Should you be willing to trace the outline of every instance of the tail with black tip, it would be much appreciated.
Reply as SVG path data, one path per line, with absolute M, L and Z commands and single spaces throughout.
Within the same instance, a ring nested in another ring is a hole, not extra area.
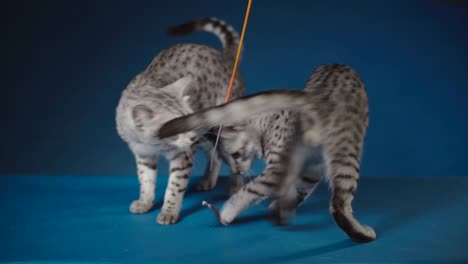
M 210 32 L 216 35 L 221 41 L 223 45 L 224 52 L 229 58 L 234 59 L 236 55 L 237 50 L 239 43 L 239 35 L 234 28 L 223 21 L 215 18 L 200 18 L 198 19 L 192 20 L 176 26 L 172 27 L 167 30 L 167 34 L 173 36 L 181 36 L 189 34 L 195 31 L 205 31 Z
M 166 123 L 160 128 L 158 137 L 163 138 L 169 137 L 183 132 L 212 128 L 221 125 L 232 125 L 250 118 L 254 115 L 268 111 L 288 109 L 300 109 L 304 106 L 310 103 L 308 95 L 306 92 L 298 90 L 275 90 L 273 91 L 263 92 L 237 99 L 225 104 L 221 105 L 198 112 L 178 118 L 172 120 Z

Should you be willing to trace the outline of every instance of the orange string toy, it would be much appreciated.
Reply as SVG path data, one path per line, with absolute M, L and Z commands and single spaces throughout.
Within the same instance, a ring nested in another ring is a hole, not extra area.
M 237 71 L 238 66 L 243 43 L 246 29 L 249 17 L 251 6 L 252 0 L 249 0 L 245 16 L 242 30 L 238 48 L 237 51 L 234 65 L 229 85 L 226 97 L 226 103 L 230 101 L 231 94 L 232 92 L 232 88 L 234 84 L 235 78 Z
M 234 84 L 238 66 L 244 38 L 250 12 L 252 0 L 249 0 L 246 12 L 243 26 L 239 43 L 232 73 L 228 89 L 226 96 L 226 104 L 230 101 L 232 90 Z M 207 207 L 212 210 L 215 215 L 220 223 L 224 224 L 221 219 L 219 210 L 212 204 L 211 204 L 203 200 L 202 205 Z M 213 165 L 214 157 L 219 140 L 220 135 L 222 130 L 222 123 L 220 125 L 212 155 L 210 170 L 211 170 Z
M 240 58 L 240 54 L 241 52 L 245 34 L 246 29 L 249 17 L 252 1 L 253 0 L 248 0 L 248 3 L 246 11 L 242 30 L 241 32 L 241 36 L 239 42 L 239 47 L 238 45 L 236 56 L 232 73 L 226 96 L 226 102 L 227 104 L 230 100 L 231 95 L 233 86 L 235 81 L 235 77 L 237 73 L 237 70 Z M 214 155 L 216 151 L 222 129 L 222 125 L 221 123 L 218 131 L 216 140 L 215 145 L 213 149 L 213 153 L 212 157 L 214 157 Z M 212 168 L 214 159 L 212 158 L 211 160 L 210 167 L 210 171 Z

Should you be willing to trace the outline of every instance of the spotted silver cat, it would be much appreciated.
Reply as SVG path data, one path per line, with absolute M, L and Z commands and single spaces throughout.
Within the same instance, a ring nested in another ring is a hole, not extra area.
M 221 145 L 221 150 L 241 171 L 248 171 L 254 156 L 261 156 L 266 162 L 266 167 L 262 174 L 248 183 L 225 203 L 220 214 L 221 223 L 230 223 L 240 212 L 267 197 L 274 197 L 271 208 L 276 211 L 280 221 L 284 221 L 304 199 L 310 195 L 324 176 L 328 178 L 332 193 L 330 209 L 335 221 L 353 241 L 366 242 L 376 239 L 376 234 L 371 227 L 361 225 L 353 216 L 351 203 L 356 192 L 359 176 L 360 159 L 365 135 L 368 125 L 368 97 L 363 83 L 357 72 L 349 66 L 337 64 L 319 66 L 307 81 L 304 91 L 284 90 L 265 92 L 235 100 L 230 103 L 173 120 L 164 125 L 158 133 L 162 138 L 187 131 L 211 127 L 221 122 L 225 125 L 235 125 L 226 129 Z
M 172 138 L 161 139 L 157 137 L 158 131 L 162 124 L 174 118 L 220 104 L 224 102 L 239 41 L 238 34 L 233 28 L 222 21 L 212 18 L 203 18 L 191 21 L 169 29 L 169 35 L 183 35 L 199 30 L 211 32 L 218 36 L 222 42 L 224 49 L 220 51 L 209 46 L 194 44 L 178 44 L 160 52 L 145 70 L 132 79 L 124 91 L 116 110 L 117 131 L 123 140 L 127 142 L 136 159 L 140 191 L 139 199 L 132 202 L 129 209 L 133 213 L 146 213 L 152 208 L 155 196 L 156 176 L 158 159 L 161 154 L 169 159 L 170 175 L 161 213 L 157 216 L 157 222 L 161 224 L 172 224 L 178 220 L 183 198 L 192 169 L 195 148 L 202 139 L 198 137 L 196 133 L 190 131 Z M 208 171 L 200 184 L 200 189 L 209 189 L 214 186 L 220 167 L 220 162 L 215 153 L 213 169 Z M 232 93 L 234 99 L 244 94 L 244 82 L 240 74 L 237 74 Z M 208 144 L 202 144 L 209 156 L 212 153 Z

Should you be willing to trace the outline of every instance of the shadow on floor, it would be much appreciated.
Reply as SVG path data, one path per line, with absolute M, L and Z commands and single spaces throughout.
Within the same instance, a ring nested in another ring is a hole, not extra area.
M 381 222 L 376 223 L 374 227 L 376 231 L 380 236 L 406 223 L 450 205 L 455 200 L 462 199 L 464 193 L 462 181 L 467 181 L 463 178 L 453 178 L 449 181 L 445 181 L 440 177 L 429 178 L 401 177 L 390 178 L 383 186 L 384 182 L 380 179 L 364 179 L 362 184 L 356 195 L 356 199 L 353 203 L 358 210 L 364 214 L 369 214 L 373 213 L 378 214 L 383 213 L 385 217 Z
M 347 248 L 358 246 L 360 244 L 357 244 L 348 239 L 344 240 L 317 247 L 301 251 L 295 253 L 290 255 L 278 256 L 273 256 L 265 258 L 265 263 L 287 263 L 296 260 L 313 257 L 332 252 L 340 250 Z

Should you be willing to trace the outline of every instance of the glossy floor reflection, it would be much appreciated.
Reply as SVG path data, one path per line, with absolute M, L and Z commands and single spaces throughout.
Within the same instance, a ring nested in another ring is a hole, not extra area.
M 468 254 L 465 248 L 468 238 L 467 224 L 468 220 L 468 177 L 449 177 L 427 178 L 402 177 L 382 178 L 363 177 L 354 203 L 355 214 L 361 222 L 374 227 L 378 234 L 377 240 L 367 244 L 356 244 L 350 241 L 334 223 L 327 211 L 329 193 L 323 184 L 298 211 L 297 215 L 288 227 L 276 227 L 270 222 L 265 204 L 261 204 L 244 213 L 231 226 L 220 227 L 210 211 L 200 205 L 202 200 L 207 200 L 220 206 L 226 197 L 227 180 L 223 177 L 215 190 L 208 193 L 198 193 L 191 191 L 187 194 L 182 211 L 182 218 L 178 224 L 170 226 L 160 226 L 155 220 L 160 206 L 167 177 L 160 177 L 158 183 L 157 207 L 151 213 L 143 215 L 132 215 L 128 210 L 128 206 L 138 193 L 137 177 L 83 176 L 0 176 L 0 201 L 2 216 L 0 220 L 0 262 L 10 261 L 45 262 L 90 262 L 94 263 L 115 262 L 190 263 L 320 263 L 335 262 L 358 263 L 448 263 L 468 261 Z M 199 178 L 192 178 L 192 187 Z

